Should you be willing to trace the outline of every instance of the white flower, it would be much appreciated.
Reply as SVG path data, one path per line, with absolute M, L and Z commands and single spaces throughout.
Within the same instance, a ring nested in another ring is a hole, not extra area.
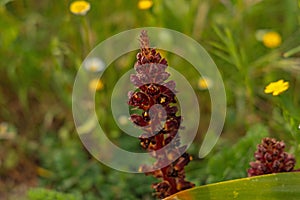
M 93 72 L 99 72 L 104 70 L 105 66 L 104 62 L 99 58 L 95 57 L 91 57 L 84 61 L 83 66 L 86 70 Z

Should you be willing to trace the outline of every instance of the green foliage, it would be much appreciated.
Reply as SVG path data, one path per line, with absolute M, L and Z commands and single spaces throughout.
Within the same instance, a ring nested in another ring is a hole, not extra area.
M 207 183 L 211 183 L 218 182 L 224 180 L 228 180 L 232 179 L 241 178 L 247 176 L 247 170 L 249 167 L 249 162 L 253 160 L 254 156 L 254 152 L 256 151 L 256 146 L 260 143 L 262 138 L 267 137 L 269 134 L 267 129 L 263 124 L 258 124 L 249 128 L 246 135 L 242 138 L 235 144 L 232 146 L 224 146 L 221 151 L 211 157 L 208 161 L 207 171 L 206 173 L 208 176 Z
M 42 176 L 41 183 L 42 186 L 49 186 L 61 191 L 71 193 L 77 196 L 82 196 L 86 199 L 90 200 L 105 199 L 130 199 L 151 198 L 151 184 L 154 180 L 150 177 L 146 177 L 142 174 L 130 174 L 119 172 L 104 166 L 97 161 L 88 157 L 80 142 L 77 138 L 73 138 L 68 133 L 68 131 L 61 130 L 59 136 L 59 143 L 56 137 L 50 136 L 44 136 L 42 141 L 43 147 L 39 152 L 41 158 L 43 158 L 41 165 L 49 172 L 39 174 Z
M 27 191 L 29 192 L 27 193 L 29 200 L 81 200 L 81 198 L 79 198 L 71 194 L 67 194 L 55 191 L 45 189 L 41 188 L 33 188 Z

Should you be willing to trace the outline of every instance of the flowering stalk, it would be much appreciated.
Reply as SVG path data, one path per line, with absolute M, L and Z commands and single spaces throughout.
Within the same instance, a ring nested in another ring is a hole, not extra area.
M 185 174 L 184 167 L 189 163 L 192 158 L 185 152 L 186 146 L 180 146 L 180 139 L 177 133 L 181 126 L 182 117 L 178 113 L 178 106 L 175 93 L 175 81 L 166 82 L 170 75 L 169 73 L 165 71 L 168 65 L 166 60 L 153 48 L 149 48 L 149 39 L 146 31 L 142 31 L 140 37 L 140 51 L 137 55 L 137 61 L 134 67 L 137 74 L 131 74 L 131 82 L 138 88 L 133 92 L 128 92 L 129 99 L 128 103 L 131 107 L 131 121 L 142 128 L 144 133 L 139 137 L 141 147 L 149 152 L 157 161 L 151 167 L 146 165 L 140 166 L 140 171 L 147 171 L 146 175 L 152 175 L 157 178 L 162 179 L 162 181 L 151 185 L 156 192 L 155 193 L 158 198 L 164 198 L 177 192 L 189 188 L 194 187 L 194 184 L 185 180 Z
M 80 1 L 73 1 L 70 5 L 70 11 L 75 15 L 85 16 L 89 11 L 91 7 L 90 3 L 86 1 L 82 0 L 78 0 Z M 84 18 L 80 19 L 82 20 L 81 26 L 82 24 L 82 40 L 84 44 L 86 44 L 87 51 L 90 51 L 91 44 L 90 31 L 91 33 L 90 28 L 88 23 L 88 19 L 84 17 Z
M 296 162 L 294 156 L 284 151 L 285 147 L 285 143 L 282 141 L 276 141 L 276 139 L 272 138 L 265 138 L 261 141 L 263 142 L 257 146 L 257 150 L 254 155 L 256 159 L 256 161 L 250 163 L 251 168 L 249 169 L 248 170 L 248 176 L 254 176 L 266 174 L 282 172 L 298 171 L 300 170 L 293 170 Z

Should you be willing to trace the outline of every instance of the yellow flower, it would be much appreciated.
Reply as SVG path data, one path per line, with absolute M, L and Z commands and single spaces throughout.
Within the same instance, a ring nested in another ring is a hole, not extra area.
M 37 174 L 42 177 L 49 178 L 53 176 L 54 175 L 52 171 L 46 169 L 41 167 L 37 167 Z
M 198 80 L 198 85 L 199 89 L 204 90 L 211 88 L 213 84 L 210 78 L 206 77 L 203 77 Z
M 78 15 L 85 15 L 90 9 L 90 3 L 86 1 L 75 1 L 70 4 L 70 10 L 73 14 Z
M 153 3 L 153 1 L 151 0 L 139 0 L 138 4 L 138 8 L 142 10 L 146 10 L 152 7 Z
M 98 79 L 94 79 L 92 80 L 91 80 L 89 84 L 89 88 L 91 91 L 95 91 L 96 89 L 96 91 L 101 90 L 104 88 L 104 85 L 102 81 Z
M 280 46 L 280 45 L 282 41 L 280 34 L 276 33 L 278 32 L 271 31 L 266 33 L 265 33 L 262 38 L 262 41 L 265 46 L 269 48 L 275 48 L 279 46 Z
M 289 88 L 289 82 L 284 82 L 282 79 L 276 82 L 272 82 L 268 85 L 265 88 L 264 92 L 267 93 L 272 93 L 274 97 L 275 96 L 276 96 L 285 91 Z

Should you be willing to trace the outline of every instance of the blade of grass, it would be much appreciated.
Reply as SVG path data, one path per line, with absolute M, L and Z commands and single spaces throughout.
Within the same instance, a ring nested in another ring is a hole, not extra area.
M 219 57 L 225 61 L 231 64 L 235 64 L 234 63 L 230 57 L 230 56 L 223 52 L 218 50 L 216 50 L 212 51 L 213 54 Z
M 283 56 L 285 58 L 289 57 L 299 52 L 300 52 L 300 46 L 298 46 L 284 53 Z
M 208 44 L 216 48 L 225 52 L 227 51 L 227 48 L 219 43 L 213 41 L 209 41 L 211 42 L 208 42 Z

